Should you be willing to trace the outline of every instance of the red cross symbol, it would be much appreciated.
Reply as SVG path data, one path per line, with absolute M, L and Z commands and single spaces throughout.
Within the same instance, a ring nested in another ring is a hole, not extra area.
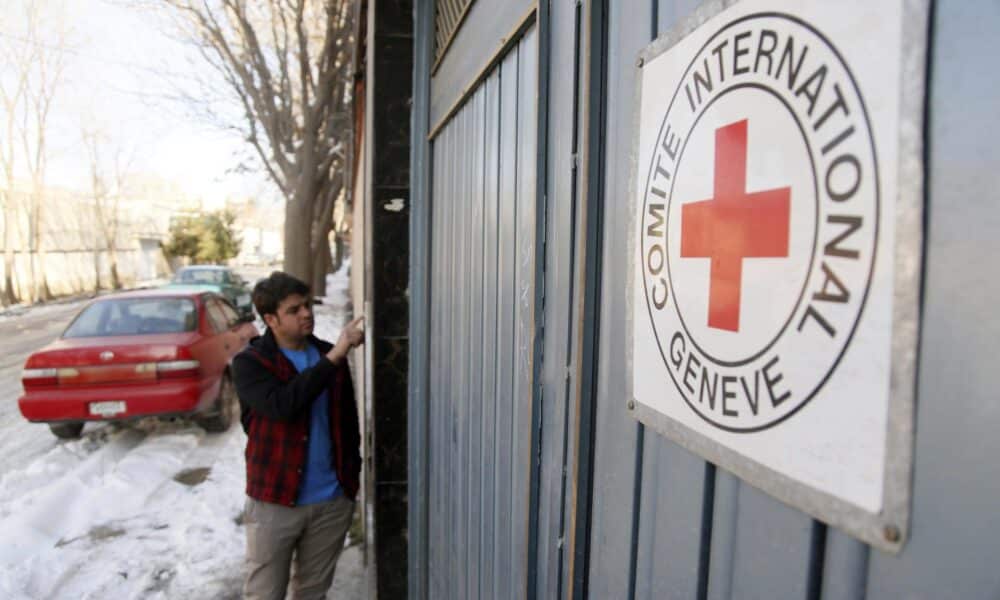
M 681 241 L 681 258 L 711 258 L 708 327 L 739 332 L 743 258 L 788 257 L 790 217 L 790 187 L 786 187 L 750 193 L 746 193 L 747 119 L 716 129 L 714 195 L 711 199 L 685 204 L 682 208 Z

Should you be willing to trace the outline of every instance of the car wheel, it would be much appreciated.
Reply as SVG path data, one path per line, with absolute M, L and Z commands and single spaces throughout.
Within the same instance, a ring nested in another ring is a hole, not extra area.
M 219 433 L 227 431 L 231 425 L 236 408 L 237 399 L 234 386 L 228 374 L 223 374 L 218 395 L 210 412 L 197 418 L 199 425 L 210 433 Z
M 53 434 L 59 438 L 64 439 L 78 439 L 81 435 L 84 423 L 80 422 L 68 422 L 64 423 L 50 423 L 49 427 Z

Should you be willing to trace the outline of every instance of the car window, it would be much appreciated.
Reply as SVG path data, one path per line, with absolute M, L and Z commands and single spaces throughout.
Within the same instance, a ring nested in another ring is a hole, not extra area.
M 229 329 L 229 321 L 223 309 L 222 303 L 214 297 L 207 300 L 206 306 L 209 319 L 215 332 L 220 333 Z
M 109 317 L 110 307 L 109 303 L 101 302 L 86 307 L 76 318 L 67 329 L 63 337 L 82 337 L 92 335 L 104 335 L 102 332 Z
M 231 305 L 226 302 L 220 302 L 219 305 L 226 318 L 227 324 L 232 324 L 240 317 L 236 311 Z
M 186 298 L 120 298 L 95 302 L 84 309 L 64 332 L 63 337 L 67 338 L 170 333 L 193 331 L 197 325 L 197 316 L 193 302 Z
M 208 269 L 186 268 L 180 271 L 175 278 L 175 281 L 188 284 L 210 284 L 215 285 L 224 283 L 223 276 L 225 272 L 218 269 Z

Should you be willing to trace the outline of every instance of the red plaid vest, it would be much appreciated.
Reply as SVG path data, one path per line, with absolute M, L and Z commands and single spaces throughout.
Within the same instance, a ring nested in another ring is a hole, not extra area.
M 294 507 L 300 487 L 307 454 L 310 410 L 304 410 L 290 420 L 279 420 L 266 417 L 254 411 L 252 399 L 246 401 L 245 397 L 252 397 L 254 389 L 244 389 L 240 399 L 242 422 L 248 436 L 245 454 L 246 464 L 247 495 L 258 500 Z M 357 412 L 349 367 L 344 363 L 336 367 L 328 387 L 332 463 L 342 490 L 349 498 L 354 499 L 358 491 L 361 460 L 359 451 L 360 437 Z M 248 360 L 253 361 L 258 369 L 264 369 L 282 384 L 286 384 L 298 375 L 295 368 L 279 349 L 269 330 L 263 337 L 254 340 L 236 359 L 244 361 L 243 369 Z M 323 355 L 333 346 L 311 336 L 310 340 Z

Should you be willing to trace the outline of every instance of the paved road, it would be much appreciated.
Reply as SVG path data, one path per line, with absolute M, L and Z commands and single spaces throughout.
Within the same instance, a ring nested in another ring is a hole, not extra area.
M 46 425 L 28 423 L 23 419 L 17 407 L 17 400 L 21 392 L 20 374 L 25 361 L 29 355 L 58 337 L 86 301 L 82 300 L 31 308 L 18 315 L 7 315 L 0 319 L 0 433 L 0 477 L 11 469 L 20 467 L 32 458 L 43 453 L 56 445 L 56 439 L 49 431 Z M 102 425 L 90 425 L 92 429 Z

